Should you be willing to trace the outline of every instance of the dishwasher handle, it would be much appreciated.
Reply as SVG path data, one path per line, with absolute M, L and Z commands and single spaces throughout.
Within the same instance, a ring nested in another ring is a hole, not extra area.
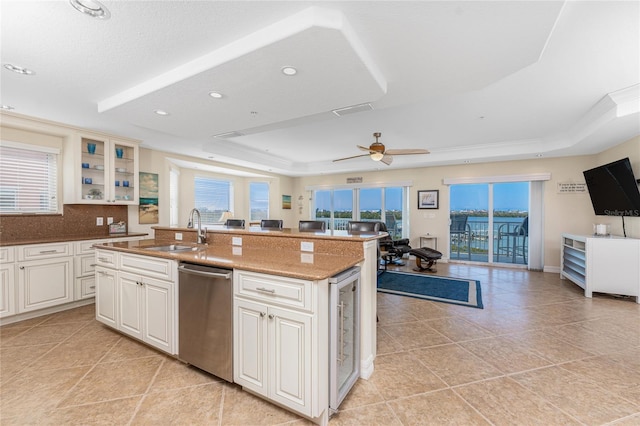
M 179 272 L 184 273 L 200 276 L 211 277 L 222 278 L 227 279 L 231 279 L 232 273 L 230 272 L 223 273 L 215 272 L 206 272 L 197 270 L 189 269 L 182 265 L 178 267 Z

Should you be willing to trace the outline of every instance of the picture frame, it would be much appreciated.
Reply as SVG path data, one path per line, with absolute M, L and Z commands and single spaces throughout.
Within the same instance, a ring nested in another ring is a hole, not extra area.
M 291 195 L 282 195 L 282 209 L 291 209 Z
M 439 190 L 417 190 L 417 199 L 418 209 L 439 209 Z

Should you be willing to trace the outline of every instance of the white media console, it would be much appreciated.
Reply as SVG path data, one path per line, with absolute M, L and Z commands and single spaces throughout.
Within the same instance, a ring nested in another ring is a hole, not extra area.
M 584 289 L 585 297 L 592 297 L 593 292 L 616 294 L 636 297 L 636 302 L 640 304 L 640 239 L 611 236 L 585 236 L 569 234 L 562 234 L 561 253 L 561 278 L 570 280 Z

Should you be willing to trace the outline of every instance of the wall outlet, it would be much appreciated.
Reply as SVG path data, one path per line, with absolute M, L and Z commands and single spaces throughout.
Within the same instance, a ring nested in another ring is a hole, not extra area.
M 113 217 L 107 217 L 107 225 L 111 225 L 113 222 Z
M 232 245 L 235 246 L 242 246 L 242 238 L 240 237 L 232 237 Z
M 301 242 L 301 251 L 312 252 L 314 251 L 314 243 L 312 242 Z
M 103 219 L 105 218 L 101 217 L 97 217 L 96 220 L 96 225 L 99 226 L 103 226 Z
M 175 233 L 175 237 L 174 235 L 175 240 L 177 240 L 181 241 L 183 238 L 182 233 L 177 233 L 179 232 Z
M 242 247 L 239 247 L 235 246 L 233 247 L 232 248 L 232 254 L 235 255 L 242 255 Z

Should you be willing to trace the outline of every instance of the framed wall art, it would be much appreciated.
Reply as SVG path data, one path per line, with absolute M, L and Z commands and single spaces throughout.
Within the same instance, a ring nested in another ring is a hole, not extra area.
M 418 209 L 439 209 L 439 190 L 418 190 L 417 195 L 418 193 Z

